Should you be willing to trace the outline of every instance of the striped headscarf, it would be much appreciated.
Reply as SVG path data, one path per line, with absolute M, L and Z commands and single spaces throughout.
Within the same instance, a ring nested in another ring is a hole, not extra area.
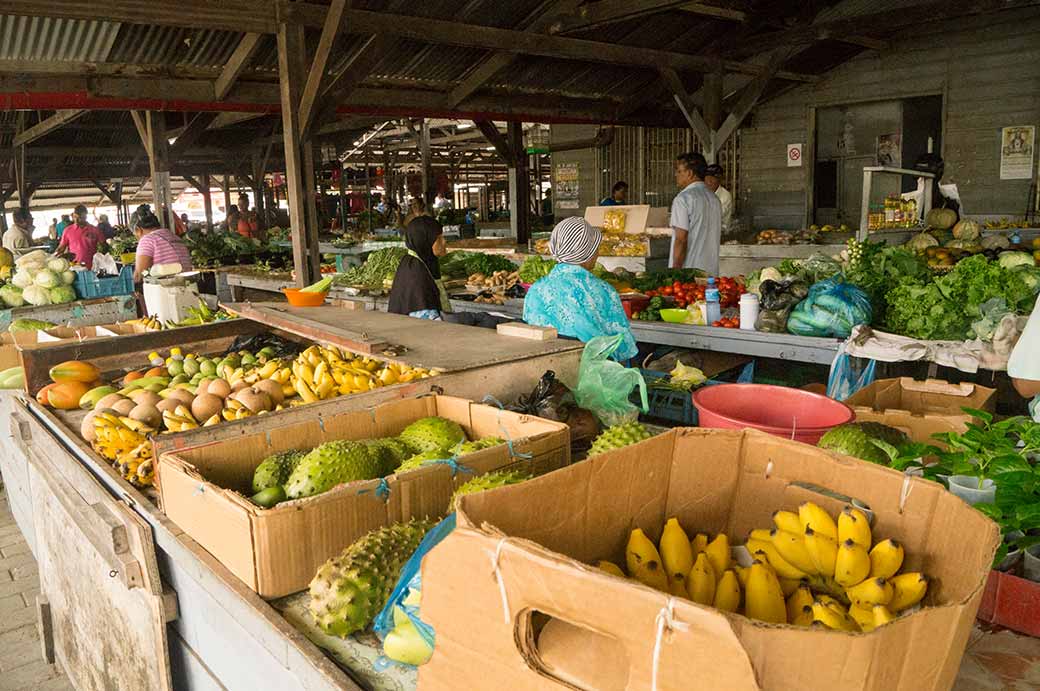
M 552 231 L 549 242 L 549 250 L 554 259 L 561 263 L 579 265 L 591 259 L 596 253 L 602 241 L 602 234 L 600 230 L 590 225 L 583 217 L 570 217 L 559 222 Z

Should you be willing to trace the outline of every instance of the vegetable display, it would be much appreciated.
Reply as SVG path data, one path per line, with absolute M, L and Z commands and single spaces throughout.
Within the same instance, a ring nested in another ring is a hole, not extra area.
M 75 273 L 66 259 L 49 254 L 41 250 L 35 250 L 15 260 L 15 270 L 9 282 L 0 289 L 0 299 L 5 307 L 40 306 L 73 302 L 77 297 L 72 285 L 75 281 Z
M 527 258 L 519 268 L 519 276 L 521 281 L 525 283 L 532 283 L 549 274 L 556 264 L 554 260 L 534 255 Z
M 401 259 L 408 253 L 404 247 L 389 247 L 372 252 L 362 265 L 350 268 L 335 278 L 333 282 L 343 285 L 348 285 L 372 289 L 382 289 L 391 285 Z

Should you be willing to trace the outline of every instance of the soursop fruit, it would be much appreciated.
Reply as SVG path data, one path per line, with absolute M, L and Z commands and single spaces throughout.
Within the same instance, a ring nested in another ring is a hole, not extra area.
M 450 459 L 452 455 L 450 451 L 449 452 L 434 450 L 416 454 L 407 459 L 398 466 L 394 472 L 398 474 L 418 469 L 426 463 L 430 461 Z
M 413 521 L 381 528 L 367 534 L 352 544 L 341 554 L 320 567 L 309 586 L 310 600 L 309 608 L 316 624 L 326 633 L 343 638 L 366 628 L 385 605 L 400 575 L 401 570 L 432 525 L 429 521 Z
M 456 454 L 460 456 L 465 454 L 472 453 L 504 444 L 507 442 L 497 437 L 487 437 L 477 440 L 465 442 L 457 447 Z
M 455 510 L 456 500 L 463 495 L 480 492 L 508 485 L 517 484 L 529 480 L 532 476 L 528 473 L 520 470 L 504 471 L 499 470 L 487 473 L 469 480 L 456 489 L 450 500 L 448 508 L 449 513 Z
M 651 434 L 643 425 L 635 421 L 631 421 L 608 428 L 598 435 L 593 442 L 588 453 L 588 458 L 610 450 L 620 448 L 650 438 Z
M 292 472 L 285 485 L 285 492 L 289 499 L 297 499 L 322 493 L 340 484 L 361 480 L 375 479 L 383 476 L 383 464 L 379 454 L 372 453 L 366 445 L 358 441 L 338 440 L 320 445 L 306 454 Z
M 252 482 L 252 491 L 256 493 L 278 486 L 284 486 L 293 471 L 307 452 L 294 449 L 271 455 L 264 459 L 255 470 Z
M 397 438 L 391 438 L 366 439 L 362 442 L 375 454 L 378 455 L 383 465 L 383 475 L 391 474 L 407 459 L 414 453 L 406 443 Z
M 465 433 L 458 423 L 439 417 L 427 417 L 416 421 L 407 426 L 398 437 L 418 453 L 430 451 L 447 451 L 467 440 Z
M 898 448 L 908 442 L 908 436 L 898 429 L 876 422 L 855 422 L 838 426 L 825 433 L 818 443 L 818 447 L 887 466 L 890 459 L 886 453 L 870 440 L 876 439 Z

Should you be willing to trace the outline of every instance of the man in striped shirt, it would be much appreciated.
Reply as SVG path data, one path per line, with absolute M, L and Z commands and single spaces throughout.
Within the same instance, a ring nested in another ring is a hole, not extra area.
M 189 271 L 193 269 L 190 252 L 182 239 L 169 229 L 162 228 L 158 218 L 149 213 L 138 219 L 134 232 L 138 239 L 135 262 L 134 281 L 140 284 L 144 273 L 154 265 L 175 263 L 180 265 L 182 271 Z

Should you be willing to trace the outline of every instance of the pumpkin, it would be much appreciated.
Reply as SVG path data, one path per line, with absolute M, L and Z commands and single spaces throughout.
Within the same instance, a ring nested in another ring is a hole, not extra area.
M 945 230 L 953 227 L 957 220 L 957 215 L 953 210 L 945 208 L 932 208 L 926 216 L 926 222 L 929 227 Z
M 952 232 L 956 239 L 967 240 L 974 240 L 980 236 L 980 226 L 976 221 L 964 219 L 960 221 L 953 227 Z
M 1010 243 L 1007 237 L 1000 235 L 993 235 L 982 239 L 980 243 L 983 249 L 995 249 L 993 250 L 1007 249 L 1010 247 Z
M 922 232 L 912 237 L 906 244 L 907 248 L 911 250 L 911 251 L 920 252 L 926 251 L 928 247 L 940 245 L 937 239 L 928 233 Z

